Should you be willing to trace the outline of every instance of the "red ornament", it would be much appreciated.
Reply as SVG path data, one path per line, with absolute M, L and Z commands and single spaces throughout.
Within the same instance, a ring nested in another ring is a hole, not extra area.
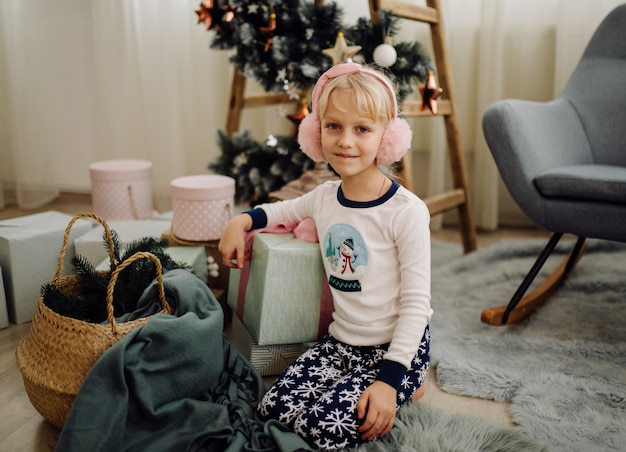
M 309 114 L 308 105 L 307 101 L 302 101 L 304 102 L 301 102 L 297 112 L 293 114 L 289 115 L 287 115 L 287 117 L 296 127 L 297 128 L 305 117 Z
M 229 22 L 234 19 L 235 9 L 232 5 L 225 5 L 222 9 L 219 5 L 215 5 L 215 0 L 206 0 L 199 5 L 199 9 L 195 11 L 198 16 L 198 24 L 205 22 L 206 31 L 213 29 L 219 29 L 221 21 Z
M 267 27 L 261 27 L 260 30 L 266 40 L 264 51 L 267 52 L 271 45 L 276 29 L 277 25 L 276 18 L 276 14 L 272 12 L 269 19 L 269 23 Z
M 437 86 L 433 71 L 429 71 L 426 83 L 427 84 L 419 86 L 419 89 L 422 96 L 422 101 L 421 110 L 423 111 L 428 108 L 434 116 L 437 114 L 437 99 L 442 93 L 444 90 Z

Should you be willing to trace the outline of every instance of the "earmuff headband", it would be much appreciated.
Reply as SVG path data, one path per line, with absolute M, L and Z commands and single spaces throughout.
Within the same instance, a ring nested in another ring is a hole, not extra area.
M 329 82 L 336 77 L 359 72 L 368 74 L 376 78 L 386 89 L 392 101 L 393 110 L 392 117 L 384 133 L 377 156 L 377 163 L 381 165 L 388 165 L 401 159 L 411 145 L 412 133 L 408 124 L 404 119 L 398 118 L 398 107 L 396 95 L 392 83 L 383 74 L 355 63 L 341 63 L 330 68 L 319 78 L 312 92 L 312 112 L 303 119 L 299 127 L 298 136 L 298 141 L 303 152 L 315 161 L 325 161 L 321 143 L 321 123 L 318 113 L 318 103 L 324 90 Z

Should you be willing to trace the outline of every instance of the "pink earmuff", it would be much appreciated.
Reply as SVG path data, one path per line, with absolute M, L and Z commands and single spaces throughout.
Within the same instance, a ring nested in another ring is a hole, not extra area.
M 321 125 L 317 105 L 323 91 L 329 81 L 341 75 L 360 72 L 372 75 L 386 87 L 392 100 L 394 107 L 393 117 L 385 130 L 377 156 L 377 163 L 381 165 L 388 165 L 400 160 L 411 146 L 412 132 L 407 121 L 397 117 L 397 101 L 394 89 L 390 82 L 384 75 L 355 63 L 342 63 L 332 67 L 319 78 L 312 92 L 312 112 L 301 121 L 298 132 L 298 141 L 303 152 L 315 161 L 325 161 L 321 143 Z

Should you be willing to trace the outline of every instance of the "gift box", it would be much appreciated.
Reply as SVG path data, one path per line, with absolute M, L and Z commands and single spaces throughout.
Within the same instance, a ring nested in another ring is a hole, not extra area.
M 176 262 L 183 263 L 189 265 L 194 274 L 200 278 L 205 284 L 208 279 L 208 266 L 206 250 L 204 246 L 174 246 L 172 247 L 166 247 L 165 252 Z M 110 268 L 110 262 L 107 256 L 96 268 L 97 271 L 108 271 Z
M 173 218 L 173 211 L 168 211 L 166 212 L 160 213 L 156 215 L 152 218 L 152 220 L 157 221 L 167 221 L 171 223 L 171 222 Z
M 250 333 L 239 319 L 235 317 L 232 321 L 231 327 L 226 335 L 231 343 L 257 370 L 261 376 L 272 376 L 280 374 L 283 370 L 305 351 L 309 344 L 290 344 L 268 345 L 260 345 L 255 341 Z
M 167 231 L 169 226 L 165 221 L 142 220 L 133 221 L 123 220 L 117 221 L 107 221 L 109 228 L 117 233 L 122 247 L 126 246 L 131 242 L 147 237 L 154 237 L 161 238 L 163 233 Z M 95 227 L 90 231 L 82 235 L 75 240 L 76 254 L 85 258 L 95 267 L 108 257 L 108 251 L 103 240 L 104 229 L 101 227 Z
M 182 240 L 195 241 L 205 241 L 218 240 L 233 214 L 235 189 L 235 180 L 231 177 L 219 175 L 197 175 L 177 178 L 171 181 L 172 204 L 173 208 L 172 234 Z
M 144 160 L 120 159 L 95 162 L 89 165 L 92 190 L 92 196 L 93 212 L 108 222 L 112 220 L 137 220 L 148 219 L 153 216 L 152 169 L 152 162 Z
M 7 307 L 5 293 L 3 280 L 2 275 L 2 270 L 0 267 L 0 329 L 8 327 L 9 323 Z
M 268 345 L 309 342 L 317 340 L 325 331 L 330 318 L 331 303 L 324 281 L 325 277 L 322 259 L 318 244 L 295 238 L 292 233 L 258 233 L 254 236 L 248 276 L 245 270 L 230 270 L 228 297 L 228 303 L 234 313 L 233 317 L 238 316 L 259 345 Z
M 41 286 L 48 283 L 52 278 L 56 270 L 66 227 L 74 217 L 54 210 L 41 213 L 0 221 L 0 267 L 2 268 L 7 308 L 10 321 L 14 323 L 24 323 L 32 320 L 40 295 Z M 93 226 L 92 222 L 85 220 L 78 220 L 71 229 L 61 277 L 72 273 L 71 261 L 75 254 L 74 240 L 91 230 Z

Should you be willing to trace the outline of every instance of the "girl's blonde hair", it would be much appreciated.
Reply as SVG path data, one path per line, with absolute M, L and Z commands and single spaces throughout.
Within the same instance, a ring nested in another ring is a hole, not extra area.
M 375 121 L 382 121 L 386 126 L 395 115 L 395 106 L 390 98 L 387 88 L 383 85 L 374 77 L 365 72 L 357 72 L 336 77 L 329 81 L 319 100 L 318 107 L 318 115 L 320 119 L 323 119 L 334 96 L 343 95 L 348 96 L 352 101 L 358 115 L 364 117 L 369 118 Z
M 311 94 L 312 110 L 300 123 L 298 131 L 298 142 L 303 152 L 315 161 L 326 161 L 321 141 L 321 119 L 327 112 L 329 102 L 335 94 L 348 96 L 353 100 L 357 113 L 365 117 L 369 117 L 376 121 L 382 121 L 385 125 L 385 129 L 376 158 L 377 164 L 384 165 L 399 161 L 411 146 L 412 132 L 407 121 L 398 117 L 396 93 L 392 83 L 385 75 L 369 68 L 351 62 L 337 64 L 328 69 L 318 80 Z

